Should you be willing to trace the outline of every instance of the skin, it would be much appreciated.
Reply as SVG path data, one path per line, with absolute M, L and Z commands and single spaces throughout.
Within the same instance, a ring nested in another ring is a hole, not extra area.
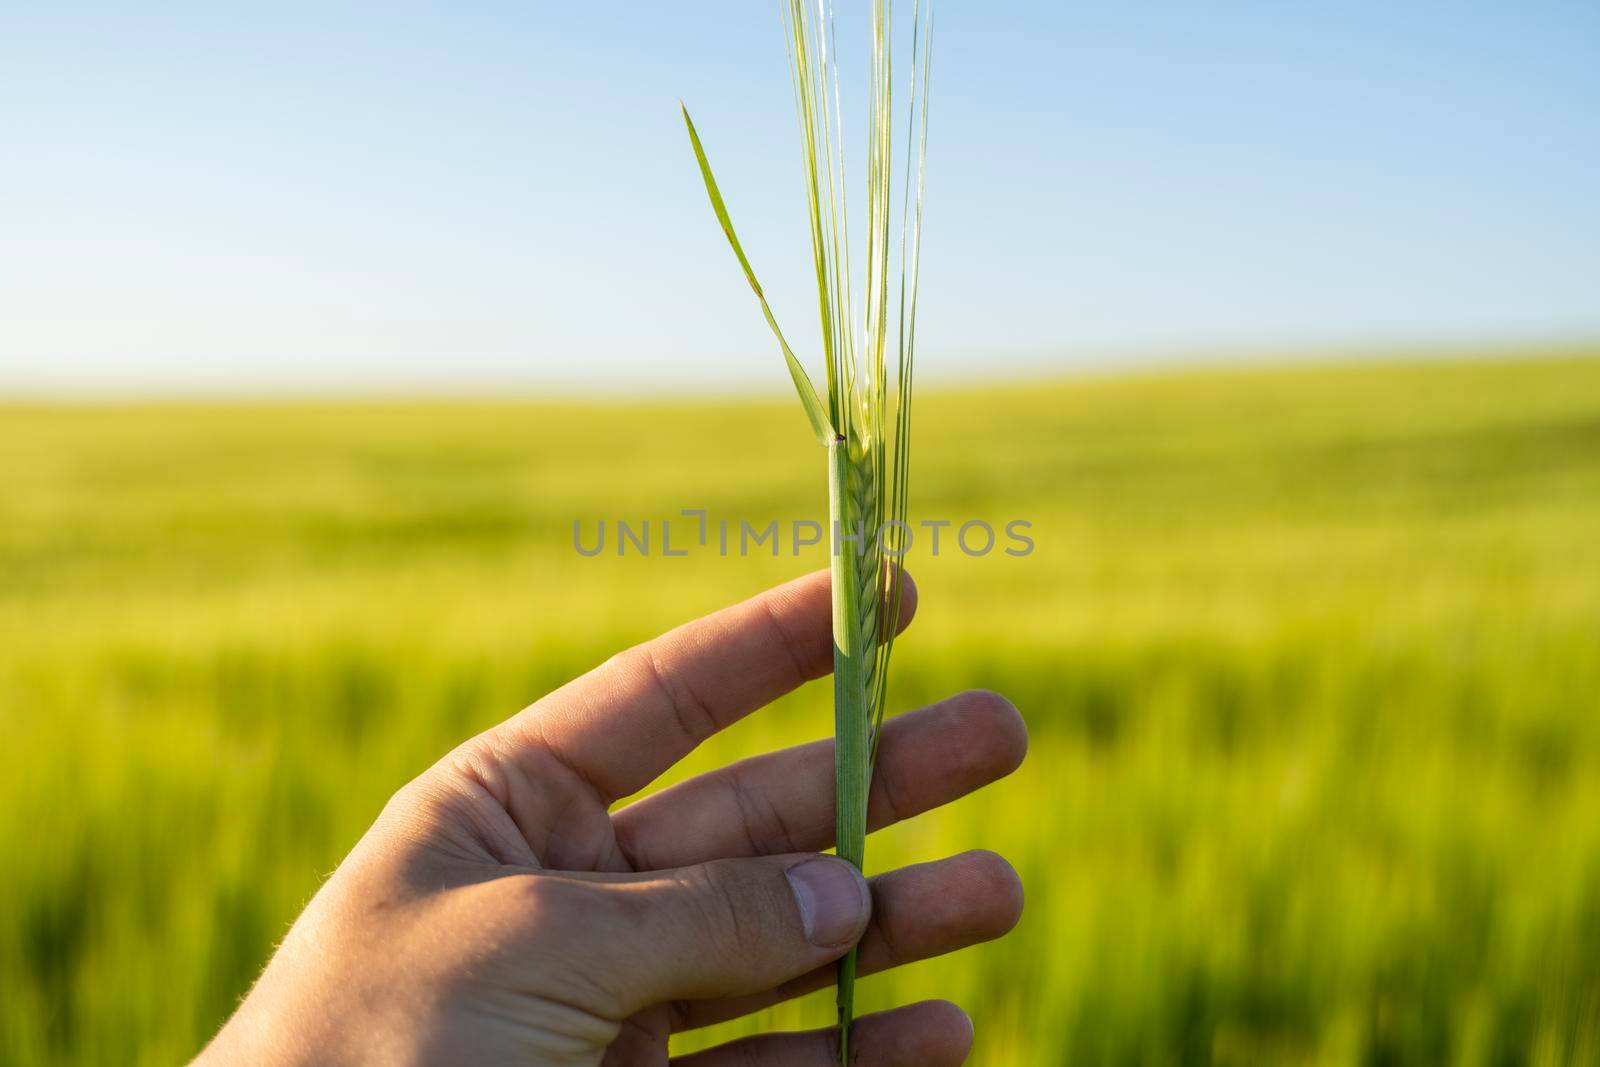
M 641 790 L 712 734 L 832 667 L 828 573 L 819 571 L 629 649 L 455 750 L 399 792 L 295 923 L 253 990 L 196 1062 L 200 1066 L 440 1063 L 716 1067 L 827 1067 L 837 1061 L 834 1031 L 761 1035 L 669 1061 L 669 1034 L 731 1018 L 832 983 L 832 963 L 859 940 L 863 972 L 870 973 L 998 937 L 1019 919 L 1023 892 L 1013 868 L 993 853 L 975 851 L 863 879 L 847 863 L 817 853 L 833 844 L 833 742 L 822 741 L 744 760 L 613 810 L 617 801 Z M 996 694 L 973 690 L 886 724 L 868 812 L 874 829 L 945 804 L 1017 768 L 1026 750 L 1026 731 L 1016 710 Z M 931 1067 L 963 1063 L 973 1038 L 971 1022 L 955 1005 L 933 1000 L 859 1018 L 852 1034 L 856 1064 Z M 917 599 L 908 581 L 901 618 L 908 623 Z

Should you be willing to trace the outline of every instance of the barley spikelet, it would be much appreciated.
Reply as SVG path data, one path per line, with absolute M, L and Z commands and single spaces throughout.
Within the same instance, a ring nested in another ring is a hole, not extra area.
M 877 650 L 880 640 L 882 594 L 881 589 L 882 554 L 878 536 L 880 521 L 880 485 L 872 448 L 856 443 L 851 448 L 849 488 L 853 521 L 860 536 L 854 561 L 857 601 L 859 608 L 860 647 L 866 657 L 864 681 L 869 717 L 872 712 L 872 696 L 877 688 Z

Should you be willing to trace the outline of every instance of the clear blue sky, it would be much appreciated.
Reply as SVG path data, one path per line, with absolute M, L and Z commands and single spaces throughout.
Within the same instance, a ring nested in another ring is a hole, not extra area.
M 0 389 L 531 389 L 545 385 L 784 384 L 780 361 L 706 205 L 676 111 L 680 95 L 693 109 L 752 258 L 793 334 L 814 334 L 798 156 L 777 5 L 755 0 L 661 4 L 12 4 L 0 21 Z M 1073 4 L 944 2 L 938 13 L 922 333 L 927 373 L 1072 366 L 1135 355 L 1330 345 L 1600 337 L 1600 6 L 1593 3 Z

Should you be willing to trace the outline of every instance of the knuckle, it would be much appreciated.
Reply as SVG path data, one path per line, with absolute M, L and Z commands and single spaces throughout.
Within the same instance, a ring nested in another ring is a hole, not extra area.
M 768 792 L 750 778 L 748 772 L 736 766 L 729 768 L 722 780 L 739 815 L 750 856 L 761 856 L 779 852 L 794 852 L 802 850 L 799 840 L 784 816 L 781 807 Z M 768 846 L 769 841 L 777 841 L 777 847 Z
M 881 774 L 874 774 L 869 797 L 878 801 L 884 813 L 884 821 L 889 824 L 902 821 L 918 813 L 920 809 L 906 794 L 906 783 L 900 774 L 889 771 Z
M 611 939 L 594 939 L 593 933 L 610 925 L 602 920 L 597 927 L 596 915 L 607 897 L 582 883 L 544 874 L 526 874 L 499 879 L 495 885 L 498 909 L 515 935 L 502 940 L 512 956 L 511 965 L 524 975 L 525 989 L 539 996 L 556 999 L 571 1009 L 606 1021 L 626 1016 Z M 538 960 L 543 965 L 527 971 L 528 960 Z M 559 975 L 559 987 L 550 983 Z
M 691 746 L 697 746 L 718 731 L 721 726 L 719 718 L 711 706 L 681 675 L 665 666 L 657 642 L 649 642 L 636 649 L 636 660 L 641 671 L 672 711 L 678 728 Z
M 738 864 L 729 862 L 712 862 L 683 872 L 691 900 L 707 937 L 708 946 L 728 960 L 747 960 L 767 943 L 774 926 L 769 907 L 764 907 L 759 894 L 752 894 Z
M 527 937 L 537 938 L 561 927 L 565 892 L 560 880 L 537 874 L 522 874 L 499 879 L 496 883 L 501 904 L 513 915 Z

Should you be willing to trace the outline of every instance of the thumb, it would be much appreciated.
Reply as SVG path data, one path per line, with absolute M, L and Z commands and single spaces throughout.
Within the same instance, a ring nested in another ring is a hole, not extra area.
M 863 935 L 871 914 L 871 896 L 866 881 L 852 865 L 831 855 L 803 854 L 714 861 L 673 871 L 584 879 L 570 922 L 556 925 L 585 945 L 568 945 L 591 981 L 609 991 L 626 1014 L 666 1000 L 733 996 L 765 990 L 842 956 Z

